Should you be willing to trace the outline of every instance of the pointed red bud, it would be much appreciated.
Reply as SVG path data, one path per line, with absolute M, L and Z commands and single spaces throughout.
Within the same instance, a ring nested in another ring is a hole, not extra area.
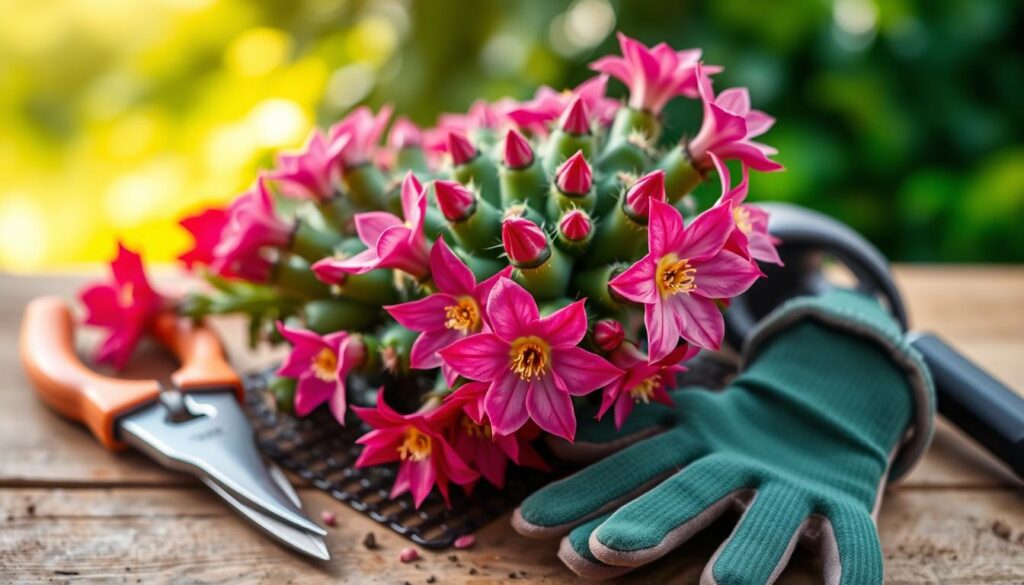
M 625 202 L 630 212 L 637 217 L 644 218 L 648 217 L 651 200 L 666 202 L 665 179 L 665 170 L 656 170 L 638 179 L 627 191 Z
M 405 117 L 401 117 L 394 122 L 389 134 L 388 141 L 389 146 L 397 150 L 399 149 L 413 147 L 420 147 L 423 141 L 422 132 L 415 124 Z
M 558 225 L 559 231 L 566 240 L 573 242 L 577 242 L 585 240 L 590 234 L 593 227 L 591 219 L 585 211 L 581 209 L 573 209 L 562 215 Z
M 502 222 L 502 239 L 505 252 L 513 263 L 519 265 L 535 265 L 543 261 L 550 252 L 547 237 L 543 230 L 530 220 L 519 217 L 509 217 Z
M 593 336 L 595 344 L 601 349 L 605 351 L 613 351 L 621 345 L 624 339 L 624 331 L 622 325 L 617 321 L 610 319 L 603 319 L 596 323 Z
M 564 132 L 574 135 L 585 135 L 590 133 L 590 127 L 586 108 L 581 97 L 577 96 L 563 113 L 558 125 Z
M 556 182 L 557 186 L 562 193 L 573 195 L 585 195 L 590 191 L 592 184 L 592 174 L 591 169 L 580 150 L 577 153 L 567 160 L 558 170 L 556 176 Z
M 519 169 L 527 167 L 534 161 L 534 153 L 527 139 L 515 129 L 510 129 L 506 135 L 504 153 L 504 162 L 506 167 L 512 169 Z
M 437 180 L 435 184 L 435 194 L 438 205 L 446 219 L 452 222 L 464 220 L 474 211 L 476 203 L 476 197 L 474 193 L 463 185 L 455 181 Z
M 449 132 L 448 137 L 448 149 L 453 161 L 456 166 L 470 162 L 476 157 L 478 153 L 476 149 L 470 141 L 466 137 L 454 132 Z

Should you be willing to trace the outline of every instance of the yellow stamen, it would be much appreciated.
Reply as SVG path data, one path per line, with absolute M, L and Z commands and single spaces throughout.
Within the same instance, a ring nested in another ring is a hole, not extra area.
M 414 427 L 410 427 L 405 433 L 405 437 L 403 443 L 397 448 L 401 461 L 422 461 L 430 455 L 432 446 L 430 437 L 424 434 Z
M 486 438 L 490 439 L 492 436 L 492 430 L 489 424 L 480 425 L 467 416 L 463 416 L 460 422 L 463 430 L 466 434 L 472 437 L 482 438 Z
M 518 375 L 522 380 L 527 381 L 541 376 L 546 373 L 550 360 L 550 348 L 545 341 L 535 336 L 527 336 L 516 339 L 512 344 L 510 354 L 511 360 L 510 369 Z
M 480 326 L 479 308 L 475 300 L 471 297 L 467 296 L 459 297 L 457 304 L 444 307 L 446 316 L 445 327 L 448 329 L 456 330 L 464 334 L 477 331 Z
M 311 368 L 315 376 L 319 379 L 326 382 L 334 381 L 336 379 L 337 357 L 336 353 L 328 348 L 324 348 L 313 357 L 311 364 Z
M 674 254 L 667 254 L 659 261 L 656 272 L 656 280 L 659 290 L 663 296 L 669 296 L 683 292 L 688 293 L 697 288 L 696 279 L 697 269 L 691 266 L 688 259 L 680 259 Z
M 737 206 L 733 208 L 732 212 L 736 226 L 745 234 L 749 234 L 752 230 L 752 225 L 749 210 L 742 206 Z
M 660 384 L 660 375 L 656 374 L 645 380 L 629 391 L 632 398 L 638 403 L 649 404 L 654 394 L 655 390 Z

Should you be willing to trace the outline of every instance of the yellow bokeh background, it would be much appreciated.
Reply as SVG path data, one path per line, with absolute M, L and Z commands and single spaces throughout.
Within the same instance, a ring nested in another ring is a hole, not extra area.
M 383 2 L 353 7 L 342 1 L 316 1 L 302 12 L 309 26 L 322 26 L 337 18 L 352 22 L 308 39 L 301 48 L 287 31 L 267 25 L 268 11 L 238 0 L 0 0 L 0 269 L 15 271 L 66 266 L 110 257 L 116 237 L 141 250 L 149 260 L 170 260 L 188 244 L 188 236 L 175 224 L 178 218 L 203 206 L 226 201 L 252 181 L 258 167 L 267 165 L 277 149 L 299 146 L 315 122 L 328 84 L 336 84 L 334 105 L 339 111 L 364 97 L 370 88 L 350 71 L 371 73 L 386 64 L 398 45 L 402 4 Z

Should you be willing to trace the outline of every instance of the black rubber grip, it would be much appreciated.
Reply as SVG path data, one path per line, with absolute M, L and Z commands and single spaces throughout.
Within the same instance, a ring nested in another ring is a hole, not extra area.
M 937 407 L 939 412 L 1009 466 L 1020 478 L 1024 479 L 1024 398 L 977 366 L 935 335 L 928 333 L 912 332 L 908 337 L 911 343 L 923 356 L 931 372 L 937 392 Z

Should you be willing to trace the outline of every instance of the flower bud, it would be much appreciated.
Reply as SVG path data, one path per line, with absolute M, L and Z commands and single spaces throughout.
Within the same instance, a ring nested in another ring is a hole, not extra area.
M 504 163 L 507 168 L 512 169 L 519 169 L 527 167 L 531 165 L 534 159 L 534 153 L 528 141 L 516 129 L 510 129 L 506 136 L 504 151 Z
M 502 240 L 504 249 L 513 264 L 519 266 L 535 266 L 543 262 L 550 254 L 547 236 L 542 229 L 530 220 L 519 217 L 509 217 L 502 222 Z
M 449 132 L 448 137 L 448 149 L 453 161 L 453 164 L 457 166 L 465 164 L 477 158 L 478 152 L 476 148 L 466 137 L 454 132 Z
M 563 113 L 558 125 L 563 131 L 569 134 L 578 136 L 585 135 L 590 133 L 590 129 L 587 111 L 585 106 L 581 97 L 577 96 Z
M 469 189 L 456 181 L 439 180 L 435 182 L 435 194 L 438 205 L 446 219 L 451 222 L 463 221 L 475 211 L 476 203 L 476 195 Z
M 417 148 L 422 146 L 423 139 L 421 130 L 406 117 L 401 117 L 394 122 L 389 134 L 388 141 L 389 146 L 397 150 L 405 148 Z
M 567 240 L 571 242 L 579 242 L 588 238 L 592 231 L 593 225 L 590 217 L 583 209 L 575 209 L 567 212 L 561 217 L 558 226 L 559 233 Z
M 630 187 L 626 194 L 625 201 L 626 211 L 634 219 L 647 221 L 651 199 L 663 202 L 666 200 L 665 185 L 665 171 L 657 170 L 643 176 Z
M 601 349 L 605 351 L 613 351 L 621 345 L 624 339 L 624 331 L 620 322 L 610 319 L 602 319 L 596 323 L 594 330 L 593 337 L 595 344 Z
M 574 155 L 567 160 L 558 170 L 556 176 L 556 185 L 561 192 L 571 195 L 584 195 L 590 192 L 592 184 L 592 172 L 590 167 L 583 155 L 582 151 L 577 151 Z

